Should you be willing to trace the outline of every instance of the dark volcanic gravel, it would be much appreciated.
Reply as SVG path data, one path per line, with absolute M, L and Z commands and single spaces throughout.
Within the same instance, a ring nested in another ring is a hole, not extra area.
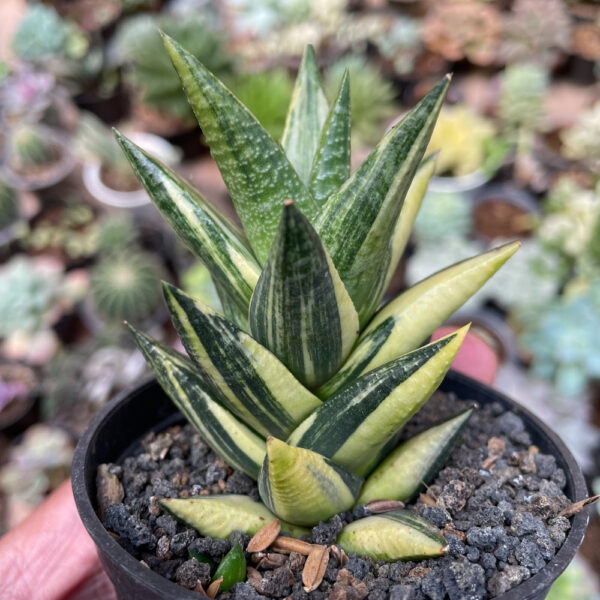
M 248 565 L 257 569 L 246 583 L 238 584 L 220 597 L 233 600 L 269 598 L 360 600 L 482 600 L 502 594 L 539 571 L 552 558 L 564 540 L 571 525 L 568 519 L 556 515 L 570 503 L 562 491 L 567 480 L 553 457 L 539 453 L 532 443 L 521 419 L 498 404 L 480 408 L 470 420 L 463 443 L 451 455 L 445 467 L 427 490 L 428 502 L 420 500 L 408 506 L 443 530 L 450 547 L 447 557 L 417 562 L 378 563 L 352 554 L 342 569 L 332 555 L 321 586 L 307 595 L 300 580 L 305 558 L 297 554 L 285 555 L 247 555 Z M 124 499 L 106 507 L 104 523 L 126 550 L 153 570 L 190 590 L 200 581 L 205 587 L 210 577 L 208 565 L 189 558 L 189 549 L 201 552 L 218 562 L 238 538 L 245 544 L 249 538 L 234 533 L 229 540 L 205 539 L 164 513 L 156 506 L 155 497 L 187 497 L 206 494 L 245 493 L 258 500 L 257 486 L 248 477 L 227 467 L 204 443 L 188 424 L 145 438 L 137 454 L 126 459 L 122 465 L 109 465 L 111 476 L 119 479 L 124 489 Z M 408 438 L 441 418 L 455 414 L 469 404 L 439 391 L 405 428 L 403 435 Z M 312 542 L 332 545 L 344 524 L 367 514 L 362 506 L 349 513 L 343 513 L 312 529 Z

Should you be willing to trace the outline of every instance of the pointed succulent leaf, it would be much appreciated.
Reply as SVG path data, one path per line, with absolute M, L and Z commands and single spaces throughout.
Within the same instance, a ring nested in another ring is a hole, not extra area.
M 329 110 L 328 103 L 321 86 L 318 68 L 314 50 L 312 46 L 308 45 L 305 50 L 298 73 L 286 120 L 285 127 L 281 142 L 288 158 L 305 184 L 309 183 L 311 168 L 321 135 L 321 131 Z
M 355 552 L 360 555 L 368 556 L 375 560 L 393 561 L 404 560 L 415 560 L 438 557 L 444 555 L 448 550 L 448 543 L 437 528 L 426 520 L 407 510 L 398 510 L 357 520 L 345 526 L 336 542 L 347 552 Z
M 336 375 L 318 390 L 319 397 L 325 399 L 358 377 L 380 366 L 417 347 L 438 327 L 472 296 L 520 247 L 520 242 L 512 242 L 453 265 L 435 274 L 412 287 L 387 305 L 376 315 L 360 337 L 348 359 Z
M 245 581 L 246 577 L 246 557 L 238 539 L 229 552 L 224 556 L 211 580 L 214 582 L 221 578 L 220 592 L 226 592 L 237 583 Z
M 265 454 L 265 441 L 214 400 L 203 390 L 204 383 L 195 366 L 189 359 L 129 326 L 137 345 L 163 389 L 208 445 L 231 466 L 256 479 Z
M 366 160 L 338 191 L 331 196 L 323 208 L 316 223 L 316 228 L 355 304 L 362 324 L 366 323 L 371 316 L 369 310 L 372 288 L 381 277 L 382 269 L 388 270 L 385 258 L 405 196 L 425 151 L 448 87 L 449 79 L 445 77 L 402 121 L 389 131 Z
M 358 333 L 358 318 L 352 302 L 315 230 L 293 203 L 288 201 L 285 205 L 276 237 L 273 242 L 269 258 L 261 274 L 251 301 L 249 318 L 252 335 L 278 357 L 303 384 L 310 387 L 325 381 L 336 372 L 351 349 Z
M 379 307 L 404 251 L 406 245 L 410 236 L 411 230 L 426 192 L 428 183 L 433 173 L 435 165 L 433 155 L 424 159 L 415 175 L 404 200 L 397 222 L 384 259 L 384 264 L 387 264 L 387 268 L 380 271 L 378 280 L 374 283 L 368 304 L 365 308 L 366 314 L 373 314 Z
M 269 509 L 281 518 L 301 525 L 312 526 L 328 519 L 339 512 L 347 510 L 354 504 L 354 500 L 359 494 L 363 480 L 347 471 L 319 454 L 309 450 L 291 446 L 270 436 L 267 440 L 267 451 L 258 479 L 259 492 L 262 500 Z
M 235 531 L 239 531 L 247 535 L 253 535 L 267 524 L 277 518 L 260 502 L 253 501 L 249 496 L 245 495 L 225 494 L 226 495 L 204 496 L 186 499 L 166 498 L 161 499 L 157 502 L 163 509 L 175 517 L 196 530 L 202 535 L 218 539 L 226 539 Z M 281 531 L 295 537 L 307 534 L 307 530 L 285 522 L 281 522 Z
M 240 230 L 222 213 L 208 202 L 195 190 L 181 179 L 177 174 L 134 144 L 124 136 L 116 132 L 117 139 L 140 181 L 159 210 L 185 244 L 208 268 L 213 279 L 239 309 L 247 313 L 250 299 L 260 273 L 260 268 Z
M 311 168 L 309 188 L 315 200 L 319 206 L 323 206 L 328 198 L 348 179 L 350 172 L 350 154 L 351 150 L 350 135 L 351 116 L 350 107 L 349 75 L 346 70 L 335 101 L 331 108 L 323 129 L 318 148 Z
M 310 449 L 331 459 L 348 470 L 361 476 L 368 474 L 381 454 L 382 450 L 404 425 L 424 404 L 439 385 L 455 357 L 468 330 L 467 325 L 458 331 L 403 356 L 357 379 L 337 392 L 326 401 L 293 432 L 288 440 L 289 444 Z
M 180 77 L 186 94 L 222 175 L 251 244 L 259 260 L 264 263 L 277 228 L 283 200 L 292 198 L 310 219 L 316 217 L 317 205 L 283 151 L 242 103 L 209 71 L 200 62 L 167 36 L 163 35 L 165 46 Z
M 427 484 L 435 477 L 450 455 L 474 411 L 472 407 L 424 431 L 403 443 L 390 454 L 385 459 L 367 479 L 356 504 L 362 504 L 378 499 L 388 499 L 409 502 Z
M 321 401 L 298 382 L 288 370 L 274 355 L 227 319 L 170 284 L 163 284 L 164 293 L 174 325 L 191 359 L 195 362 L 204 387 L 211 397 L 227 408 L 255 430 L 266 437 L 271 434 L 287 437 L 296 425 L 320 405 Z

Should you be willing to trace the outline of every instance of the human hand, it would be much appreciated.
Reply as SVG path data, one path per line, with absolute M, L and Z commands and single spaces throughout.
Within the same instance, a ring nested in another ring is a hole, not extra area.
M 60 486 L 38 509 L 23 522 L 0 539 L 0 579 L 3 583 L 0 593 L 0 600 L 116 600 L 116 594 L 98 559 L 94 543 L 79 519 L 69 480 Z M 498 360 L 494 352 L 481 338 L 469 332 L 454 362 L 452 368 L 488 384 L 493 382 L 498 366 Z M 431 339 L 437 339 L 452 332 L 455 328 L 444 327 L 435 332 Z

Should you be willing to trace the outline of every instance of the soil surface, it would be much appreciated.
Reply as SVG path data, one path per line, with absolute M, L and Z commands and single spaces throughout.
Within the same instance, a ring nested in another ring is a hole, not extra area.
M 511 239 L 517 237 L 530 237 L 531 233 L 530 216 L 526 210 L 515 205 L 500 198 L 493 198 L 476 206 L 473 212 L 474 224 L 476 231 L 489 239 L 494 239 L 498 238 Z
M 317 590 L 306 594 L 301 579 L 305 558 L 298 554 L 246 554 L 250 579 L 218 597 L 232 600 L 270 598 L 356 600 L 482 600 L 500 595 L 538 572 L 552 558 L 565 539 L 571 522 L 557 514 L 571 503 L 562 491 L 566 482 L 565 473 L 556 464 L 555 457 L 537 452 L 521 419 L 497 403 L 478 409 L 470 421 L 462 445 L 456 448 L 426 493 L 408 507 L 441 529 L 449 544 L 449 553 L 441 558 L 416 562 L 379 563 L 350 553 L 348 563 L 340 564 L 332 551 L 324 578 Z M 206 494 L 244 493 L 258 500 L 257 486 L 248 477 L 227 467 L 204 443 L 188 424 L 145 438 L 138 453 L 104 470 L 113 481 L 112 491 L 99 502 L 103 522 L 126 550 L 157 573 L 191 590 L 210 581 L 209 565 L 190 558 L 190 549 L 208 555 L 218 562 L 238 538 L 246 545 L 249 537 L 234 533 L 229 540 L 206 539 L 161 511 L 155 503 L 155 497 L 187 497 Z M 438 391 L 402 433 L 406 438 L 472 404 Z M 345 523 L 367 515 L 363 506 L 312 528 L 312 543 L 332 545 Z

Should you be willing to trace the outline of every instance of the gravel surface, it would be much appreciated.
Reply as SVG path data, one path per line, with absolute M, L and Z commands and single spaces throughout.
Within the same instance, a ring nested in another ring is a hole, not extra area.
M 332 555 L 323 581 L 318 589 L 308 594 L 302 588 L 301 574 L 305 558 L 299 555 L 247 555 L 248 565 L 256 568 L 248 582 L 238 584 L 219 597 L 235 600 L 265 598 L 361 600 L 482 600 L 500 595 L 538 572 L 554 555 L 567 535 L 571 521 L 556 515 L 571 503 L 562 491 L 566 482 L 565 473 L 557 466 L 554 457 L 537 452 L 520 418 L 496 404 L 478 409 L 467 427 L 463 445 L 458 446 L 427 492 L 426 497 L 408 506 L 440 528 L 450 544 L 449 554 L 441 558 L 416 562 L 379 563 L 351 554 L 349 562 L 342 567 Z M 109 476 L 121 482 L 125 496 L 105 500 L 103 524 L 118 536 L 119 544 L 149 568 L 191 590 L 201 581 L 205 588 L 210 578 L 209 566 L 189 558 L 189 550 L 195 550 L 219 560 L 237 538 L 246 543 L 249 538 L 234 533 L 228 541 L 205 538 L 163 513 L 156 504 L 155 497 L 187 497 L 206 494 L 242 493 L 258 499 L 257 486 L 248 477 L 227 467 L 203 442 L 188 424 L 145 438 L 137 454 L 126 459 L 122 465 L 109 465 Z M 439 391 L 405 428 L 403 435 L 408 438 L 441 418 L 449 417 L 470 404 Z M 366 515 L 360 506 L 351 513 L 343 513 L 313 528 L 311 542 L 332 545 L 344 524 Z

